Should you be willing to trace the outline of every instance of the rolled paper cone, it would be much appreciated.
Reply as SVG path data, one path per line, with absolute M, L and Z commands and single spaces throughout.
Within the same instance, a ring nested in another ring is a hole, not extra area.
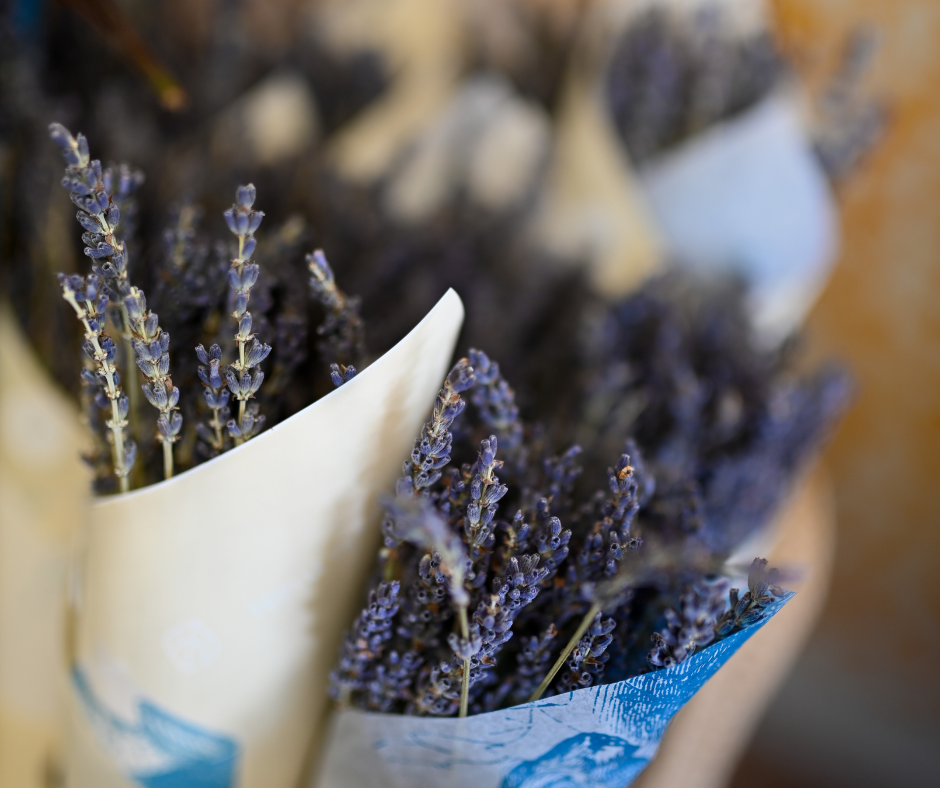
M 84 527 L 73 593 L 68 784 L 77 788 L 192 786 L 207 788 L 295 788 L 316 741 L 327 702 L 326 687 L 343 631 L 353 617 L 378 544 L 379 494 L 391 487 L 445 377 L 463 317 L 462 301 L 450 290 L 423 321 L 396 346 L 339 389 L 247 443 L 169 481 L 95 503 Z
M 545 193 L 529 230 L 534 242 L 563 257 L 587 260 L 594 285 L 606 295 L 619 296 L 632 290 L 660 266 L 660 246 L 654 222 L 643 200 L 630 159 L 614 128 L 604 91 L 604 79 L 616 40 L 616 34 L 633 14 L 632 3 L 619 0 L 599 3 L 589 10 L 572 55 L 559 106 L 555 141 Z
M 576 691 L 503 710 L 462 718 L 413 717 L 348 710 L 338 713 L 333 721 L 320 774 L 310 788 L 421 788 L 443 784 L 455 788 L 535 788 L 548 785 L 629 786 L 653 758 L 670 720 L 764 622 L 707 647 L 676 666 L 611 684 Z M 772 615 L 791 597 L 790 593 L 773 605 Z
M 834 261 L 838 242 L 837 210 L 826 178 L 803 129 L 795 100 L 788 92 L 778 92 L 738 116 L 716 125 L 644 165 L 640 170 L 640 183 L 665 244 L 680 265 L 705 273 L 735 272 L 743 277 L 749 288 L 750 308 L 756 328 L 768 344 L 778 341 L 798 327 L 823 287 Z
M 45 788 L 47 775 L 60 768 L 63 712 L 61 656 L 63 652 L 62 600 L 71 541 L 78 519 L 75 513 L 85 511 L 89 496 L 89 474 L 80 459 L 85 437 L 76 407 L 54 385 L 30 349 L 11 312 L 0 303 L 0 459 L 0 787 Z

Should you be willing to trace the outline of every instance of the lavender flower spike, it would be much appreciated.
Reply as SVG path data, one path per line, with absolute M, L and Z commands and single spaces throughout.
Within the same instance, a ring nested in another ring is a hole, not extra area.
M 258 341 L 252 333 L 252 316 L 247 310 L 251 290 L 258 278 L 259 266 L 249 261 L 257 243 L 253 236 L 264 216 L 263 212 L 252 210 L 256 194 L 255 186 L 239 186 L 236 193 L 236 203 L 224 213 L 228 227 L 238 240 L 238 252 L 229 269 L 229 281 L 233 296 L 234 308 L 232 315 L 239 324 L 235 339 L 239 357 L 224 374 L 228 388 L 239 404 L 237 420 L 229 420 L 227 427 L 236 444 L 241 444 L 259 431 L 264 420 L 258 413 L 257 405 L 247 408 L 248 400 L 254 397 L 264 378 L 264 373 L 255 368 L 271 353 L 271 347 Z
M 588 629 L 572 652 L 568 661 L 568 669 L 559 678 L 555 687 L 555 694 L 560 694 L 592 686 L 599 682 L 609 655 L 605 653 L 613 638 L 611 634 L 617 623 L 612 619 L 603 619 L 598 611 Z
M 331 363 L 342 365 L 363 364 L 365 355 L 363 322 L 360 316 L 360 304 L 358 298 L 348 296 L 337 287 L 333 272 L 322 250 L 317 250 L 306 257 L 311 276 L 309 281 L 313 296 L 326 310 L 326 320 L 316 331 L 322 338 L 319 344 L 321 354 Z
M 441 470 L 449 464 L 451 456 L 452 436 L 450 429 L 455 419 L 463 412 L 466 402 L 460 397 L 460 393 L 470 388 L 475 382 L 474 370 L 465 357 L 458 361 L 446 378 L 443 387 L 438 394 L 430 420 L 424 426 L 421 434 L 416 440 L 410 461 L 406 461 L 403 467 L 403 476 L 398 480 L 397 491 L 399 495 L 418 494 L 434 485 L 441 477 Z
M 87 140 L 81 133 L 76 138 L 62 125 L 54 123 L 49 126 L 50 136 L 61 149 L 67 165 L 62 185 L 69 190 L 71 200 L 79 210 L 75 217 L 85 231 L 81 237 L 86 246 L 84 252 L 91 260 L 92 270 L 102 281 L 111 303 L 120 308 L 123 322 L 122 333 L 125 344 L 125 362 L 129 365 L 134 354 L 131 342 L 130 320 L 124 301 L 131 292 L 127 274 L 127 254 L 124 242 L 116 235 L 121 216 L 121 205 L 132 206 L 132 194 L 143 181 L 143 174 L 122 164 L 117 176 L 109 169 L 102 169 L 100 161 L 91 160 Z M 137 388 L 131 387 L 131 412 L 136 413 Z
M 199 366 L 197 371 L 200 381 L 204 387 L 204 393 L 207 404 L 212 414 L 211 420 L 207 424 L 200 422 L 196 427 L 197 435 L 209 446 L 213 457 L 226 449 L 226 436 L 224 429 L 229 419 L 228 403 L 230 398 L 230 393 L 222 377 L 221 365 L 221 348 L 214 343 L 207 352 L 202 344 L 196 347 L 197 357 L 204 366 Z
M 351 692 L 366 690 L 376 677 L 376 669 L 383 655 L 385 645 L 394 634 L 393 619 L 398 611 L 399 582 L 394 581 L 387 583 L 381 583 L 377 589 L 370 592 L 368 603 L 354 623 L 352 631 L 347 633 L 342 646 L 339 664 L 330 677 L 330 694 L 334 699 L 348 701 Z
M 470 628 L 467 613 L 470 597 L 464 585 L 470 569 L 470 560 L 460 536 L 451 530 L 447 522 L 434 509 L 429 499 L 400 493 L 398 498 L 388 502 L 387 507 L 393 520 L 394 535 L 400 541 L 407 541 L 431 551 L 438 558 L 440 570 L 446 580 L 445 584 L 457 613 L 460 626 L 460 637 L 451 637 L 449 643 L 463 664 L 463 672 L 459 707 L 461 717 L 467 716 L 471 666 L 470 659 L 482 645 L 478 630 Z
M 353 365 L 345 366 L 334 363 L 330 365 L 331 373 L 331 379 L 335 387 L 339 387 L 353 379 L 357 373 L 356 369 Z
M 111 408 L 111 419 L 105 423 L 111 432 L 112 459 L 114 472 L 118 479 L 121 492 L 127 492 L 129 488 L 128 475 L 133 464 L 136 448 L 133 442 L 125 438 L 129 401 L 120 388 L 120 376 L 114 364 L 116 347 L 110 337 L 104 333 L 106 308 L 108 304 L 108 296 L 101 290 L 99 277 L 93 274 L 85 278 L 58 274 L 64 299 L 71 305 L 85 330 L 84 352 L 95 362 L 98 381 Z
M 132 341 L 138 366 L 148 381 L 141 387 L 149 403 L 159 411 L 157 422 L 157 438 L 163 446 L 164 478 L 172 478 L 174 470 L 172 446 L 177 439 L 182 425 L 182 417 L 178 410 L 179 390 L 174 387 L 169 372 L 169 336 L 159 325 L 157 314 L 148 309 L 144 293 L 133 286 L 125 301 L 133 336 Z

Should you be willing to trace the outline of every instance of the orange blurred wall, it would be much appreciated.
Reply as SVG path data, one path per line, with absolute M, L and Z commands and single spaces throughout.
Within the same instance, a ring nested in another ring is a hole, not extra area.
M 940 741 L 940 0 L 773 0 L 781 39 L 811 84 L 829 70 L 845 36 L 861 24 L 872 24 L 882 43 L 868 83 L 872 92 L 889 100 L 891 118 L 884 141 L 839 190 L 843 238 L 841 259 L 809 322 L 815 353 L 842 358 L 852 367 L 858 386 L 856 401 L 825 455 L 835 483 L 838 512 L 838 543 L 830 599 L 808 652 L 758 732 L 750 761 L 733 785 L 752 785 L 759 776 L 767 786 L 800 785 L 938 785 Z M 787 781 L 780 774 L 788 771 L 798 779 Z M 759 760 L 766 768 L 750 771 Z

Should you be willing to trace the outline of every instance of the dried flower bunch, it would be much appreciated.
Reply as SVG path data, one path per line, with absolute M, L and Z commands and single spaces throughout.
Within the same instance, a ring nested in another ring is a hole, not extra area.
M 736 116 L 770 95 L 792 68 L 768 29 L 743 35 L 734 32 L 734 12 L 723 6 L 705 4 L 685 16 L 660 5 L 642 13 L 626 27 L 616 45 L 606 76 L 606 95 L 613 122 L 633 162 L 640 164 L 719 122 Z M 839 64 L 816 98 L 810 133 L 818 161 L 833 182 L 846 176 L 867 152 L 872 149 L 884 130 L 887 113 L 882 101 L 871 96 L 863 85 L 877 50 L 877 37 L 867 28 L 853 31 L 846 39 Z
M 688 485 L 666 484 L 662 491 L 633 441 L 606 472 L 583 478 L 578 445 L 552 456 L 546 439 L 520 421 L 513 391 L 493 360 L 474 349 L 450 371 L 388 504 L 376 579 L 367 603 L 345 639 L 330 686 L 333 697 L 367 710 L 432 716 L 468 715 L 625 678 L 637 672 L 679 664 L 698 649 L 760 621 L 769 605 L 784 595 L 775 572 L 757 558 L 749 570 L 747 592 L 741 597 L 719 573 L 729 552 L 714 548 L 703 529 L 690 525 L 696 505 Z
M 77 219 L 86 232 L 81 236 L 93 271 L 86 276 L 59 274 L 63 298 L 71 305 L 84 330 L 85 418 L 94 436 L 93 449 L 87 458 L 96 473 L 96 487 L 103 492 L 114 479 L 123 493 L 131 488 L 142 428 L 136 392 L 142 391 L 148 403 L 156 409 L 156 441 L 162 448 L 163 479 L 175 474 L 174 445 L 181 437 L 184 419 L 180 411 L 181 391 L 170 376 L 170 335 L 148 304 L 144 292 L 129 281 L 127 243 L 119 232 L 136 188 L 143 182 L 143 174 L 128 167 L 105 168 L 90 156 L 87 140 L 80 134 L 75 137 L 60 124 L 51 124 L 50 133 L 67 162 L 63 182 L 78 210 Z M 227 353 L 220 342 L 196 345 L 190 365 L 196 367 L 208 415 L 193 431 L 201 442 L 201 457 L 212 457 L 255 436 L 265 422 L 256 397 L 266 376 L 260 368 L 273 349 L 257 338 L 249 302 L 261 270 L 252 258 L 257 244 L 255 235 L 265 214 L 253 208 L 257 192 L 252 184 L 237 188 L 235 204 L 224 212 L 225 221 L 236 240 L 227 269 L 226 307 L 236 326 Z M 194 226 L 200 211 L 190 205 L 177 210 L 177 224 L 165 233 L 168 257 L 183 286 L 170 303 L 171 316 L 191 319 L 195 313 L 218 324 L 220 293 L 212 293 L 210 277 L 204 274 L 205 249 L 194 244 Z M 311 295 L 324 306 L 327 316 L 320 332 L 336 357 L 350 362 L 331 374 L 337 387 L 355 374 L 352 358 L 361 363 L 364 351 L 358 303 L 338 290 L 325 257 L 320 250 L 311 255 Z M 109 316 L 120 342 L 104 332 Z M 191 397 L 198 390 L 192 385 L 185 389 Z M 230 405 L 237 403 L 237 415 L 231 416 Z M 143 472 L 135 475 L 138 481 L 150 478 Z M 224 244 L 217 256 L 226 254 Z M 223 332 L 216 324 L 214 335 Z
M 606 78 L 607 99 L 615 125 L 632 159 L 639 163 L 704 129 L 753 105 L 771 90 L 785 70 L 785 64 L 767 31 L 736 38 L 728 33 L 734 23 L 728 10 L 718 6 L 703 5 L 686 19 L 663 7 L 652 7 L 628 25 L 616 46 Z

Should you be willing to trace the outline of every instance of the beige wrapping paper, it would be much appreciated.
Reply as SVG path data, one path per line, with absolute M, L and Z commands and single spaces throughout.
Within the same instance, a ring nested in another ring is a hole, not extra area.
M 632 290 L 660 265 L 660 245 L 654 224 L 642 199 L 628 155 L 616 134 L 604 93 L 604 78 L 619 32 L 634 12 L 633 3 L 620 0 L 598 3 L 587 14 L 572 56 L 559 107 L 554 150 L 546 191 L 531 227 L 533 240 L 561 256 L 587 259 L 597 289 L 610 295 L 622 295 Z
M 12 314 L 0 303 L 0 465 L 0 788 L 43 788 L 46 777 L 59 771 L 62 714 L 63 594 L 69 549 L 78 513 L 84 510 L 89 497 L 89 474 L 79 459 L 85 437 L 74 405 L 55 388 L 29 348 Z
M 408 336 L 349 383 L 241 447 L 169 481 L 96 503 L 86 524 L 72 594 L 73 639 L 67 783 L 75 788 L 182 787 L 295 788 L 317 737 L 327 703 L 326 686 L 343 630 L 353 616 L 378 539 L 379 493 L 389 490 L 446 374 L 464 313 L 459 297 L 451 290 Z

